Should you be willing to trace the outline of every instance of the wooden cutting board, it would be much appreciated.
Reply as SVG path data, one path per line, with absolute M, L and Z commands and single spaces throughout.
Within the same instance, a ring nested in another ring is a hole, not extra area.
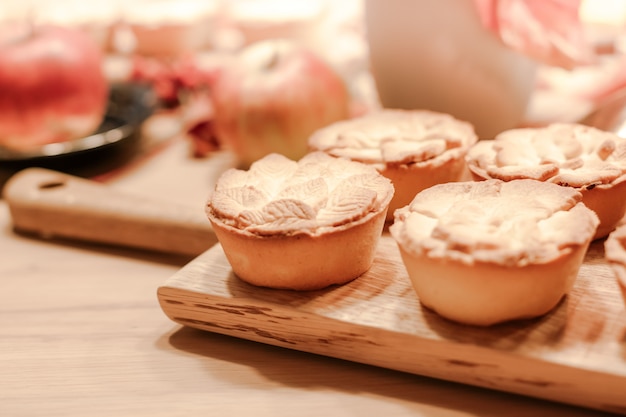
M 539 319 L 509 323 L 488 328 L 479 328 L 453 323 L 422 307 L 413 290 L 394 241 L 388 234 L 383 234 L 374 263 L 366 274 L 347 284 L 318 291 L 302 292 L 266 289 L 252 286 L 238 279 L 233 273 L 220 245 L 216 245 L 192 261 L 158 288 L 158 298 L 162 309 L 169 318 L 182 325 L 264 343 L 411 373 L 607 411 L 626 414 L 626 314 L 617 283 L 604 259 L 603 240 L 592 244 L 573 290 L 551 313 Z

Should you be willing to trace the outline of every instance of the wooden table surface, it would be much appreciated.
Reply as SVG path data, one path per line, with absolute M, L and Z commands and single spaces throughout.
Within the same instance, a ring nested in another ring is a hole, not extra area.
M 0 392 L 0 416 L 109 416 L 113 415 L 152 416 L 198 415 L 213 416 L 353 416 L 357 415 L 412 416 L 600 416 L 599 412 L 467 386 L 275 347 L 183 327 L 170 321 L 159 307 L 156 289 L 190 259 L 85 243 L 50 241 L 14 233 L 6 202 L 0 201 Z M 190 160 L 185 141 L 175 141 L 163 151 L 140 165 L 109 181 L 111 186 L 163 201 L 171 198 L 202 210 L 206 194 L 218 171 L 232 162 L 227 155 L 220 154 L 206 160 Z

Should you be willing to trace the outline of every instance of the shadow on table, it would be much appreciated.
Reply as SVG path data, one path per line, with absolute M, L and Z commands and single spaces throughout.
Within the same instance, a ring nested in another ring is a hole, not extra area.
M 500 417 L 505 409 L 508 417 L 539 415 L 578 417 L 587 416 L 610 416 L 611 414 L 480 388 L 376 367 L 263 344 L 186 327 L 182 327 L 157 342 L 166 343 L 179 350 L 199 356 L 201 361 L 204 357 L 235 363 L 254 369 L 271 383 L 296 388 L 330 390 L 392 398 L 402 401 L 408 410 L 420 408 L 415 404 L 462 411 L 468 415 Z M 242 384 L 241 376 L 224 373 L 220 378 Z M 210 372 L 219 372 L 212 368 Z
M 193 257 L 188 255 L 172 254 L 135 248 L 122 247 L 114 244 L 101 243 L 58 237 L 43 237 L 36 233 L 24 232 L 13 229 L 11 225 L 8 225 L 6 231 L 0 230 L 0 233 L 12 233 L 19 238 L 30 239 L 35 239 L 39 242 L 57 246 L 62 245 L 75 250 L 96 252 L 104 254 L 141 260 L 147 262 L 182 267 L 193 260 Z

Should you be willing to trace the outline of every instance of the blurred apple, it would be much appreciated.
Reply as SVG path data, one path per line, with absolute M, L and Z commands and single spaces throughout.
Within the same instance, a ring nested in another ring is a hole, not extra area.
M 102 70 L 102 57 L 100 47 L 82 31 L 51 25 L 34 26 L 19 23 L 0 26 L 0 145 L 14 149 L 26 149 L 49 143 L 60 142 L 90 135 L 99 127 L 105 113 L 108 95 L 108 84 Z
M 212 88 L 215 130 L 218 139 L 225 148 L 230 149 L 237 155 L 242 166 L 246 166 L 272 152 L 279 153 L 295 160 L 305 155 L 308 150 L 308 138 L 314 131 L 333 122 L 345 119 L 349 116 L 350 96 L 344 81 L 322 58 L 304 47 L 290 40 L 265 40 L 253 44 L 242 50 L 231 65 L 226 65 L 218 75 Z

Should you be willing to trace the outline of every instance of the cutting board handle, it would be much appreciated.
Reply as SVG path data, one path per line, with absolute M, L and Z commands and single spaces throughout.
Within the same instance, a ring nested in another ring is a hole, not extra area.
M 27 168 L 17 173 L 4 185 L 3 196 L 8 205 L 15 230 L 40 235 L 47 238 L 65 238 L 144 249 L 166 253 L 196 256 L 210 248 L 217 240 L 209 222 L 200 206 L 197 210 L 183 205 L 155 200 L 127 193 L 105 184 L 42 168 Z

